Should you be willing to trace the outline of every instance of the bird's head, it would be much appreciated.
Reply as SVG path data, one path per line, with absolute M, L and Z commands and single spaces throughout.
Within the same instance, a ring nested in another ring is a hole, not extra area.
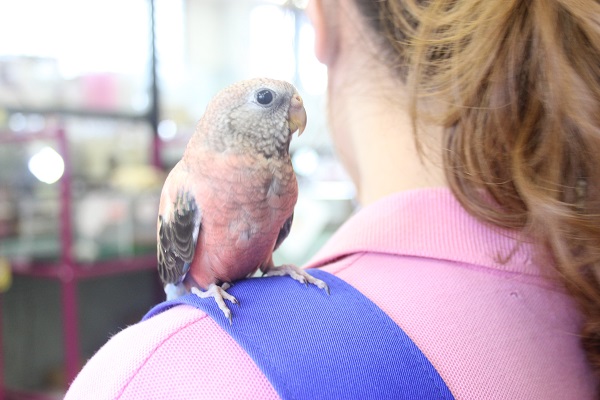
M 288 154 L 292 134 L 297 131 L 301 134 L 306 126 L 307 118 L 302 99 L 293 85 L 285 81 L 263 78 L 259 78 L 238 82 L 222 90 L 211 101 L 198 127 L 198 133 L 204 136 L 208 145 L 219 151 L 254 151 L 267 157 Z

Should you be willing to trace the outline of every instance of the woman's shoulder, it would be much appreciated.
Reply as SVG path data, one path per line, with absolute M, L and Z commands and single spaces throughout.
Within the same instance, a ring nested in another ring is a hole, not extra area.
M 178 306 L 124 329 L 115 335 L 88 361 L 71 386 L 65 399 L 187 398 L 196 398 L 199 391 L 218 396 L 230 391 L 242 395 L 255 386 L 243 388 L 231 384 L 233 375 L 240 375 L 249 382 L 256 380 L 262 390 L 251 395 L 269 397 L 269 384 L 244 351 L 204 311 L 188 306 Z M 236 365 L 236 372 L 232 372 L 231 365 Z
M 87 362 L 71 386 L 65 399 L 76 399 L 83 398 L 93 393 L 93 397 L 110 399 L 119 398 L 128 385 L 161 347 L 181 345 L 179 338 L 192 325 L 203 320 L 206 314 L 190 307 L 178 307 L 162 314 L 152 319 L 129 326 L 116 334 Z
M 360 252 L 335 261 L 322 268 L 352 285 L 376 304 L 408 335 L 434 366 L 456 398 L 593 398 L 596 381 L 581 349 L 579 338 L 581 318 L 574 302 L 564 291 L 558 290 L 540 277 L 504 271 L 470 263 L 430 258 L 371 252 Z M 515 370 L 528 372 L 515 374 Z

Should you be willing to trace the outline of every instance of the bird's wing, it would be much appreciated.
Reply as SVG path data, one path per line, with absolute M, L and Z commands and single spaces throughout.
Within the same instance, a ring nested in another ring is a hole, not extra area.
M 278 235 L 274 249 L 275 250 L 280 246 L 282 242 L 286 239 L 290 232 L 293 220 L 293 218 L 294 214 L 292 213 L 290 217 L 286 220 L 284 224 L 280 230 Z
M 187 273 L 193 258 L 201 227 L 201 220 L 202 214 L 191 191 L 177 190 L 175 201 L 169 206 L 164 207 L 164 212 L 158 215 L 158 239 L 157 250 L 159 274 L 163 283 L 179 284 Z

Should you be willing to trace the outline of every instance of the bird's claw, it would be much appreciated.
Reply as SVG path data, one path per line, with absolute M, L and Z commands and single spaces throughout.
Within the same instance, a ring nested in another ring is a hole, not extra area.
M 324 290 L 329 296 L 330 294 L 330 289 L 328 285 L 325 282 L 321 281 L 319 281 L 323 284 L 322 286 L 318 284 L 316 285 L 320 288 Z
M 232 286 L 227 282 L 219 286 L 215 284 L 210 284 L 206 291 L 202 291 L 196 287 L 192 287 L 191 292 L 192 293 L 201 298 L 213 297 L 219 308 L 223 313 L 225 317 L 229 320 L 231 326 L 232 322 L 232 314 L 230 310 L 225 303 L 225 299 L 226 300 L 234 304 L 240 305 L 239 301 L 235 297 L 225 291 Z
M 306 285 L 312 284 L 324 290 L 329 296 L 330 290 L 327 284 L 323 281 L 312 276 L 302 269 L 293 265 L 283 265 L 278 267 L 272 267 L 262 275 L 265 276 L 279 276 L 288 275 L 295 280 Z

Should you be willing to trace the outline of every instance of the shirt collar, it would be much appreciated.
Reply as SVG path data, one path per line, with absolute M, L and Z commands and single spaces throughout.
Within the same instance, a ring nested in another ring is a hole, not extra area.
M 309 263 L 309 267 L 318 267 L 354 253 L 371 252 L 407 256 L 423 257 L 470 264 L 521 274 L 540 275 L 540 269 L 533 261 L 533 245 L 519 241 L 515 232 L 498 228 L 481 222 L 465 211 L 448 188 L 428 188 L 400 192 L 384 198 L 362 209 L 349 219 L 331 238 Z

